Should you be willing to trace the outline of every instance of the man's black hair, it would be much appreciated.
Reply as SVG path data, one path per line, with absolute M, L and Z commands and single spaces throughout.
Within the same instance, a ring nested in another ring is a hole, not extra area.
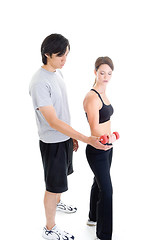
M 63 56 L 65 53 L 68 45 L 69 51 L 70 49 L 70 45 L 68 39 L 67 39 L 63 36 L 60 34 L 52 34 L 48 36 L 47 36 L 42 43 L 41 48 L 42 61 L 46 66 L 47 62 L 47 57 L 44 55 L 47 54 L 50 56 L 53 54 L 57 54 L 57 56 Z

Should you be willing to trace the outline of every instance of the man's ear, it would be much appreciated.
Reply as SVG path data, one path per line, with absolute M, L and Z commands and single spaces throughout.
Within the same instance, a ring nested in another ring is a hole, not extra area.
M 45 53 L 45 55 L 48 59 L 49 55 L 49 54 Z

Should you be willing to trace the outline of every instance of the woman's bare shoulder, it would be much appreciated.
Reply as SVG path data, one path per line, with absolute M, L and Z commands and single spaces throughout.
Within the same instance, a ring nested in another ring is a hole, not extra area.
M 91 100 L 95 101 L 93 100 L 98 100 L 97 96 L 96 95 L 93 91 L 89 91 L 86 95 L 84 99 L 84 100 L 93 101 Z
M 96 104 L 96 106 L 98 102 L 99 104 L 99 100 L 94 92 L 90 91 L 86 94 L 86 95 L 84 99 L 83 104 L 84 108 L 85 108 L 89 105 Z

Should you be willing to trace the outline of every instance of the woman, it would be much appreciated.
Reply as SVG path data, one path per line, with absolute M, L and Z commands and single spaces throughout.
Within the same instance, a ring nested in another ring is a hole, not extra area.
M 84 107 L 90 127 L 91 135 L 99 137 L 102 135 L 108 135 L 109 139 L 108 149 L 107 151 L 99 150 L 95 148 L 90 145 L 87 145 L 86 150 L 86 156 L 89 164 L 94 174 L 94 181 L 91 189 L 89 219 L 87 224 L 91 226 L 95 226 L 97 221 L 97 239 L 106 240 L 111 240 L 112 236 L 112 185 L 110 175 L 110 170 L 112 158 L 112 154 L 113 148 L 112 144 L 116 139 L 114 134 L 111 134 L 111 123 L 110 118 L 113 113 L 113 108 L 108 99 L 105 93 L 108 84 L 112 76 L 112 71 L 114 70 L 114 66 L 112 60 L 108 57 L 99 57 L 95 63 L 95 71 L 96 79 L 93 87 L 90 92 L 88 92 L 85 98 L 83 103 Z

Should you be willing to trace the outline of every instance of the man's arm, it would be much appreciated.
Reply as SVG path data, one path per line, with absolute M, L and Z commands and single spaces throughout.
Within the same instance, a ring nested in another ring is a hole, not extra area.
M 39 110 L 42 114 L 50 126 L 51 127 L 64 134 L 74 139 L 79 140 L 83 142 L 91 145 L 96 148 L 104 150 L 107 150 L 111 147 L 106 145 L 106 146 L 101 144 L 98 137 L 92 137 L 94 136 L 88 137 L 80 133 L 75 130 L 69 125 L 57 118 L 56 112 L 53 106 L 45 106 L 43 107 L 39 107 Z

